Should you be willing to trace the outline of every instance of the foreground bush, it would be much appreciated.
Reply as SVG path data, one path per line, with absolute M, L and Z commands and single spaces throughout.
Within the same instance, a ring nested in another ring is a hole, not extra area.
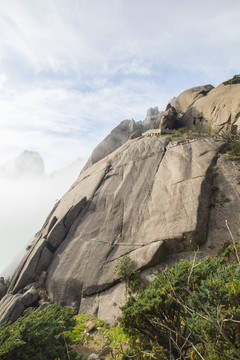
M 99 319 L 94 315 L 81 314 L 76 316 L 76 324 L 73 330 L 68 333 L 70 339 L 75 345 L 75 349 L 82 352 L 87 358 L 86 349 L 88 348 L 92 349 L 92 352 L 98 353 L 102 350 L 107 347 L 109 350 L 108 355 L 108 359 L 123 360 L 121 352 L 123 348 L 125 352 L 129 352 L 128 338 L 120 327 L 114 327 L 110 328 L 106 322 Z M 89 330 L 89 325 L 91 325 L 91 330 Z M 101 359 L 104 357 L 101 355 Z
M 73 328 L 76 322 L 74 318 L 75 312 L 72 308 L 66 307 L 61 307 L 57 305 L 50 305 L 42 310 L 29 311 L 25 316 L 20 318 L 13 324 L 4 324 L 0 325 L 0 360 L 43 360 L 66 359 L 76 359 L 75 354 L 69 350 L 69 339 L 65 332 Z
M 212 259 L 208 257 L 200 261 L 189 262 L 185 260 L 179 262 L 173 268 L 164 270 L 138 298 L 131 297 L 122 309 L 123 314 L 121 324 L 125 332 L 131 337 L 132 347 L 137 359 L 210 359 L 215 360 L 240 359 L 240 266 L 236 263 L 225 265 L 225 257 Z M 228 249 L 226 253 L 233 251 L 234 255 L 234 249 Z

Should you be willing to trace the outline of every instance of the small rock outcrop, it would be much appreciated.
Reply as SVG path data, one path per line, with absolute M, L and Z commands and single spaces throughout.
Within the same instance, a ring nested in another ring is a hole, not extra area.
M 178 114 L 175 108 L 169 103 L 166 108 L 161 119 L 160 126 L 161 132 L 163 135 L 164 131 L 164 130 L 168 129 L 170 130 L 174 129 L 176 121 L 177 121 Z
M 129 139 L 134 139 L 139 137 L 142 136 L 142 131 L 139 129 L 135 131 L 129 135 Z
M 21 293 L 13 294 L 8 293 L 1 299 L 0 304 L 0 323 L 4 322 L 9 321 L 12 323 L 16 321 L 24 312 L 27 308 L 34 304 L 37 305 L 36 303 L 39 299 L 39 295 L 34 286 L 31 286 L 29 290 L 24 289 Z
M 147 110 L 147 115 L 144 121 L 143 122 L 143 131 L 146 131 L 150 129 L 154 129 L 159 128 L 159 127 L 163 112 L 161 110 L 160 112 L 157 106 L 153 108 L 152 107 Z

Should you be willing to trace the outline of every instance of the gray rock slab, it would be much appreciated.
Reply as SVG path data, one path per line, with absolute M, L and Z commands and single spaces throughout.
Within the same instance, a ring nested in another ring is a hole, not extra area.
M 231 240 L 231 236 L 226 226 L 225 222 L 226 220 L 236 242 L 238 242 L 240 237 L 239 221 L 240 207 L 240 165 L 239 160 L 230 159 L 232 158 L 226 154 L 218 158 L 214 171 L 214 179 L 210 213 L 209 217 L 208 228 L 209 228 L 207 241 L 201 249 L 204 255 L 216 255 L 221 249 L 223 245 Z
M 15 295 L 10 294 L 6 294 L 2 299 L 0 302 L 0 323 L 2 323 L 8 321 L 12 322 L 17 321 L 18 317 L 22 315 L 26 307 L 25 306 L 22 302 L 21 300 L 23 295 L 19 294 L 15 294 Z
M 185 113 L 189 107 L 193 105 L 197 100 L 205 96 L 211 91 L 215 88 L 211 85 L 202 85 L 204 86 L 199 86 L 188 89 L 181 93 L 176 99 L 177 107 L 178 112 L 183 113 Z
M 0 283 L 0 300 L 4 297 L 7 291 L 7 289 L 4 283 Z
M 31 282 L 36 269 L 45 271 L 46 287 L 51 302 L 72 306 L 79 310 L 94 313 L 113 324 L 120 313 L 119 307 L 125 298 L 124 284 L 120 283 L 115 271 L 116 266 L 121 258 L 126 255 L 130 256 L 140 270 L 151 268 L 166 261 L 167 257 L 189 251 L 191 243 L 201 245 L 205 243 L 208 237 L 208 223 L 212 191 L 211 185 L 213 181 L 211 171 L 217 160 L 217 155 L 223 144 L 211 138 L 203 138 L 192 140 L 171 140 L 169 136 L 140 138 L 127 141 L 124 145 L 90 167 L 82 173 L 51 213 L 22 263 L 16 272 L 11 287 L 16 291 Z M 47 258 L 45 269 L 40 263 Z
M 37 291 L 34 287 L 33 287 L 28 290 L 28 291 L 24 293 L 21 299 L 22 303 L 27 306 L 28 306 L 34 303 L 39 299 L 39 295 Z

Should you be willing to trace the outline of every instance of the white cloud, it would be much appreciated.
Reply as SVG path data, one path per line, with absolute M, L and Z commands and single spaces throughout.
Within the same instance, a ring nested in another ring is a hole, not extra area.
M 147 62 L 164 62 L 176 63 L 178 53 L 184 67 L 188 66 L 189 61 L 194 61 L 199 55 L 202 60 L 216 43 L 226 47 L 230 43 L 238 43 L 239 25 L 238 19 L 240 5 L 236 1 L 220 2 L 215 0 L 197 3 L 189 1 L 173 1 L 169 2 L 149 0 L 148 2 L 141 0 L 123 1 L 94 0 L 82 1 L 67 0 L 52 1 L 24 0 L 20 2 L 16 0 L 0 3 L 2 33 L 1 52 L 6 59 L 13 54 L 18 56 L 36 71 L 50 70 L 55 71 L 62 71 L 68 74 L 70 70 L 80 74 L 84 73 L 89 74 L 103 72 L 106 64 L 108 69 L 117 61 L 126 62 L 130 61 Z M 184 59 L 181 55 L 185 55 L 186 63 Z
M 5 87 L 0 93 L 0 107 L 1 111 L 0 126 L 0 163 L 6 160 L 10 153 L 9 148 L 16 149 L 10 156 L 16 156 L 20 152 L 26 149 L 38 151 L 46 160 L 48 172 L 66 164 L 79 156 L 87 157 L 94 146 L 99 141 L 115 126 L 122 120 L 128 118 L 135 118 L 135 120 L 144 120 L 146 109 L 152 105 L 165 105 L 171 94 L 166 95 L 160 87 L 153 84 L 148 80 L 125 79 L 122 83 L 115 84 L 95 78 L 88 82 L 89 91 L 78 91 L 61 83 L 59 88 L 52 88 L 43 83 L 37 87 L 28 85 L 14 89 Z

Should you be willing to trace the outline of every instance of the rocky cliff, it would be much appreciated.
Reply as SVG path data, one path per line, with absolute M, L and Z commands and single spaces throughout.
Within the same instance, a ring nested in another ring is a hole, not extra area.
M 148 113 L 151 118 L 140 124 L 133 121 L 124 122 L 103 141 L 89 160 L 84 170 L 69 190 L 55 206 L 13 276 L 8 292 L 0 301 L 0 322 L 9 319 L 13 321 L 29 306 L 38 306 L 39 297 L 34 288 L 45 289 L 50 301 L 73 306 L 80 312 L 93 313 L 113 324 L 120 313 L 119 306 L 125 302 L 125 288 L 116 275 L 115 269 L 120 259 L 127 255 L 133 260 L 145 279 L 151 280 L 159 269 L 183 257 L 191 257 L 195 248 L 200 246 L 201 254 L 215 254 L 229 238 L 224 219 L 228 219 L 233 234 L 237 239 L 239 216 L 240 167 L 237 160 L 224 154 L 224 141 L 210 137 L 180 138 L 172 135 L 144 136 L 130 136 L 137 130 L 142 131 L 150 127 L 145 125 L 149 121 L 154 127 L 162 121 L 162 114 L 154 110 Z M 167 107 L 165 114 L 164 130 L 168 121 L 173 129 L 185 124 L 190 127 L 194 125 L 193 106 L 205 122 L 218 126 L 222 112 L 231 113 L 231 119 L 238 119 L 237 113 L 238 107 L 236 101 L 229 101 L 229 92 L 236 99 L 240 89 L 237 85 L 228 86 L 222 85 L 215 89 L 208 85 L 189 90 L 178 97 L 173 105 Z M 125 134 L 120 142 L 112 141 L 122 130 Z M 225 89 L 226 96 L 225 103 L 221 96 L 216 106 L 218 95 Z M 233 125 L 237 126 L 237 121 L 233 120 Z

